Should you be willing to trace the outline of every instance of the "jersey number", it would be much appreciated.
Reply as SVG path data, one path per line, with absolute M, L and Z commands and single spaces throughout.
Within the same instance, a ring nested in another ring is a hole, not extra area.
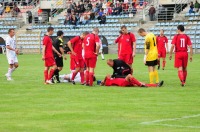
M 90 40 L 89 42 L 90 38 L 91 37 L 88 37 L 87 40 L 87 42 L 86 46 L 90 46 L 89 45 Z
M 180 39 L 181 43 L 180 47 L 183 48 L 185 47 L 185 39 Z

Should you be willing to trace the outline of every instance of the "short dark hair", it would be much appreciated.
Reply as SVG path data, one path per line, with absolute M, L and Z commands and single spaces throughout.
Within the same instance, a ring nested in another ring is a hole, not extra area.
M 87 31 L 85 31 L 81 34 L 85 35 L 85 36 L 89 34 L 89 32 Z
M 11 28 L 8 30 L 8 34 L 9 33 L 14 30 L 16 29 Z
M 52 27 L 48 27 L 47 30 L 47 32 L 53 31 L 55 29 Z
M 122 24 L 121 29 L 126 28 L 127 28 L 124 24 L 123 26 Z
M 185 30 L 184 26 L 182 25 L 178 25 L 177 28 L 179 30 L 182 32 L 186 31 Z
M 141 28 L 138 30 L 138 33 L 141 33 L 146 32 L 145 29 Z
M 159 30 L 162 31 L 164 32 L 164 29 Z
M 57 36 L 62 36 L 64 34 L 63 31 L 59 30 L 58 32 L 57 30 Z

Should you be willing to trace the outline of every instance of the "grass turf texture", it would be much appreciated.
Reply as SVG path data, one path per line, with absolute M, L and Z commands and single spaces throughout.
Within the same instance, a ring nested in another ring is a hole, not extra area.
M 0 65 L 1 63 L 0 73 L 0 132 L 24 132 L 22 131 L 37 132 L 49 131 L 58 132 L 86 132 L 103 131 L 107 132 L 116 131 L 122 132 L 133 131 L 142 131 L 146 132 L 155 131 L 159 132 L 168 131 L 172 132 L 181 131 L 200 131 L 200 116 L 183 119 L 182 118 L 180 117 L 200 114 L 200 88 L 199 84 L 200 78 L 200 69 L 200 55 L 194 55 L 193 63 L 189 63 L 188 72 L 188 77 L 186 87 L 182 88 L 177 75 L 177 71 L 173 66 L 173 61 L 167 60 L 167 66 L 165 70 L 160 70 L 159 73 L 160 79 L 165 81 L 164 86 L 160 88 L 151 88 L 147 89 L 141 88 L 99 87 L 101 86 L 89 87 L 78 85 L 66 84 L 44 85 L 43 82 L 43 61 L 41 61 L 41 55 L 22 55 L 18 56 L 19 62 L 19 68 L 14 72 L 13 77 L 14 81 L 8 82 L 4 76 L 7 70 L 8 65 L 5 55 L 0 55 Z M 147 68 L 143 64 L 143 55 L 137 55 L 134 64 L 134 76 L 141 81 L 149 82 Z M 112 73 L 112 69 L 106 66 L 106 61 L 99 58 L 95 74 L 98 80 L 102 80 L 107 73 Z M 141 124 L 141 122 L 147 122 L 157 120 L 167 119 L 169 118 L 181 118 L 177 120 L 167 121 L 149 124 Z M 68 59 L 65 63 L 65 67 L 61 73 L 69 72 L 69 56 Z M 106 55 L 105 58 L 115 58 L 117 55 Z

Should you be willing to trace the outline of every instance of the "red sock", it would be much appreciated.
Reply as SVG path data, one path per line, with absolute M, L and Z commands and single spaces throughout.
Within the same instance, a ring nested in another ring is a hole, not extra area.
M 86 84 L 89 84 L 89 71 L 86 71 Z
M 82 83 L 84 83 L 84 72 L 80 72 L 81 82 Z
M 133 77 L 130 79 L 131 84 L 133 85 L 142 86 L 142 83 L 138 81 L 138 80 Z
M 166 61 L 163 61 L 162 66 L 163 64 L 163 69 L 165 67 L 166 63 Z
M 95 73 L 91 72 L 89 74 L 89 85 L 92 86 L 93 86 L 93 78 L 94 74 Z
M 182 70 L 179 70 L 178 73 L 179 78 L 182 83 L 184 80 L 184 75 Z
M 157 87 L 157 84 L 145 84 L 145 86 L 150 87 Z
M 52 80 L 51 79 L 54 74 L 54 71 L 56 70 L 52 69 L 51 68 L 49 75 L 48 80 Z
M 45 83 L 48 79 L 48 70 L 44 70 L 44 77 Z
M 71 81 L 72 80 L 73 81 L 77 74 L 77 72 L 73 72 L 72 75 Z
M 185 71 L 187 70 L 183 71 L 184 78 L 184 82 L 186 82 L 187 75 L 187 71 Z

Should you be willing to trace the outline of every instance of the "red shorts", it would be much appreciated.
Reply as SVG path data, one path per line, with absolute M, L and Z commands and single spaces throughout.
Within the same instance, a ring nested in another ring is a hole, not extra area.
M 159 50 L 158 53 L 158 58 L 166 58 L 166 50 Z
M 118 59 L 122 60 L 126 63 L 130 65 L 132 65 L 133 61 L 133 57 L 132 54 L 119 54 L 119 58 Z
M 45 58 L 45 67 L 50 67 L 56 65 L 55 61 L 56 60 L 52 57 L 48 58 Z
M 96 66 L 97 58 L 95 57 L 91 58 L 85 58 L 85 61 L 86 67 L 95 68 Z
M 73 65 L 75 65 L 72 67 L 77 68 L 84 68 L 84 60 L 81 58 L 71 58 L 71 61 L 73 61 Z
M 188 53 L 186 52 L 176 52 L 175 55 L 175 60 L 174 67 L 178 68 L 181 67 L 186 68 L 187 67 L 188 59 Z

